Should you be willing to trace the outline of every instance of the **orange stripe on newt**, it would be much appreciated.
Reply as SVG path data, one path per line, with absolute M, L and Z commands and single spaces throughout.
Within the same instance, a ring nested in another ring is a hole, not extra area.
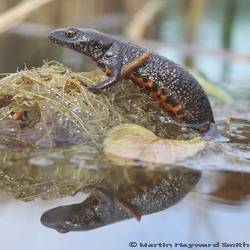
M 142 78 L 136 77 L 132 71 L 131 73 L 129 73 L 127 77 L 131 78 L 132 79 L 137 83 L 145 87 L 147 86 L 151 88 L 153 86 L 153 82 L 149 81 L 150 82 L 145 82 Z
M 176 121 L 179 121 L 183 116 L 183 114 L 177 115 L 176 113 L 182 109 L 183 107 L 181 104 L 176 106 L 174 106 L 170 103 L 166 103 L 167 96 L 164 96 L 162 95 L 160 90 L 159 90 L 156 92 L 149 90 L 146 88 L 147 86 L 151 88 L 153 87 L 153 82 L 144 82 L 142 78 L 136 77 L 132 72 L 128 74 L 128 78 L 129 77 L 142 86 L 145 87 L 145 92 L 149 94 L 152 98 L 153 99 L 160 103 L 161 107 L 165 110 L 167 111 L 171 111 L 174 114 L 173 117 Z

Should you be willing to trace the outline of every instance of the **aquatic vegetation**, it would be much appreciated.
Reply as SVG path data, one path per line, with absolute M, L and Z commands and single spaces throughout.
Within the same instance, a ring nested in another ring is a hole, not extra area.
M 157 168 L 167 169 L 176 166 L 188 167 L 200 170 L 215 167 L 225 169 L 239 169 L 246 171 L 249 160 L 248 151 L 244 153 L 224 142 L 212 141 L 208 143 L 200 140 L 181 141 L 175 140 L 181 131 L 178 125 L 172 124 L 166 113 L 134 84 L 129 82 L 123 82 L 112 87 L 107 91 L 88 91 L 79 82 L 79 78 L 87 83 L 96 84 L 106 79 L 102 72 L 76 73 L 58 62 L 45 62 L 41 68 L 26 69 L 16 73 L 7 75 L 0 82 L 0 187 L 3 191 L 16 198 L 28 201 L 39 197 L 45 199 L 67 196 L 76 192 L 87 186 L 96 184 L 113 177 L 108 174 L 113 168 L 130 167 Z

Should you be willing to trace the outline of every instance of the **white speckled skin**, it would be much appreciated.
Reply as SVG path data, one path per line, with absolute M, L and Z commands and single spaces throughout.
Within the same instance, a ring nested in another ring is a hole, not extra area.
M 201 124 L 214 123 L 213 113 L 207 96 L 198 82 L 192 75 L 179 65 L 170 60 L 155 53 L 151 52 L 150 58 L 135 70 L 132 75 L 127 77 L 143 87 L 145 92 L 151 95 L 169 114 L 174 120 L 182 124 L 191 124 L 196 125 Z M 118 72 L 122 71 L 128 64 L 140 56 L 144 54 L 147 50 L 138 46 L 119 40 L 100 32 L 94 30 L 86 29 L 66 28 L 68 29 L 60 29 L 52 31 L 49 36 L 52 42 L 79 52 L 91 58 L 96 62 L 98 66 L 102 68 L 107 75 L 111 75 L 116 70 L 121 67 Z M 76 34 L 72 39 L 65 36 L 67 31 L 72 31 Z

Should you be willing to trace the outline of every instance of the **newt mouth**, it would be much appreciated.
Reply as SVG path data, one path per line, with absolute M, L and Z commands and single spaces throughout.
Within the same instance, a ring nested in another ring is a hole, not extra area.
M 60 45 L 60 46 L 68 48 L 69 47 L 70 47 L 68 44 L 57 39 L 52 36 L 49 36 L 49 38 L 51 42 L 51 43 Z

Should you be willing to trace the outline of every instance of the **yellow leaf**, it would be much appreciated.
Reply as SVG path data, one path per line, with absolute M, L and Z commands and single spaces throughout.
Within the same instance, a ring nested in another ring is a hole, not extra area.
M 158 164 L 169 164 L 177 162 L 182 161 L 187 158 L 193 156 L 204 149 L 206 143 L 205 141 L 193 140 L 186 141 L 180 140 L 163 139 L 159 138 L 150 131 L 138 125 L 132 124 L 122 124 L 111 129 L 108 133 L 104 141 L 104 152 L 112 159 L 116 160 L 120 159 L 123 162 L 129 159 L 134 161 L 147 162 Z

